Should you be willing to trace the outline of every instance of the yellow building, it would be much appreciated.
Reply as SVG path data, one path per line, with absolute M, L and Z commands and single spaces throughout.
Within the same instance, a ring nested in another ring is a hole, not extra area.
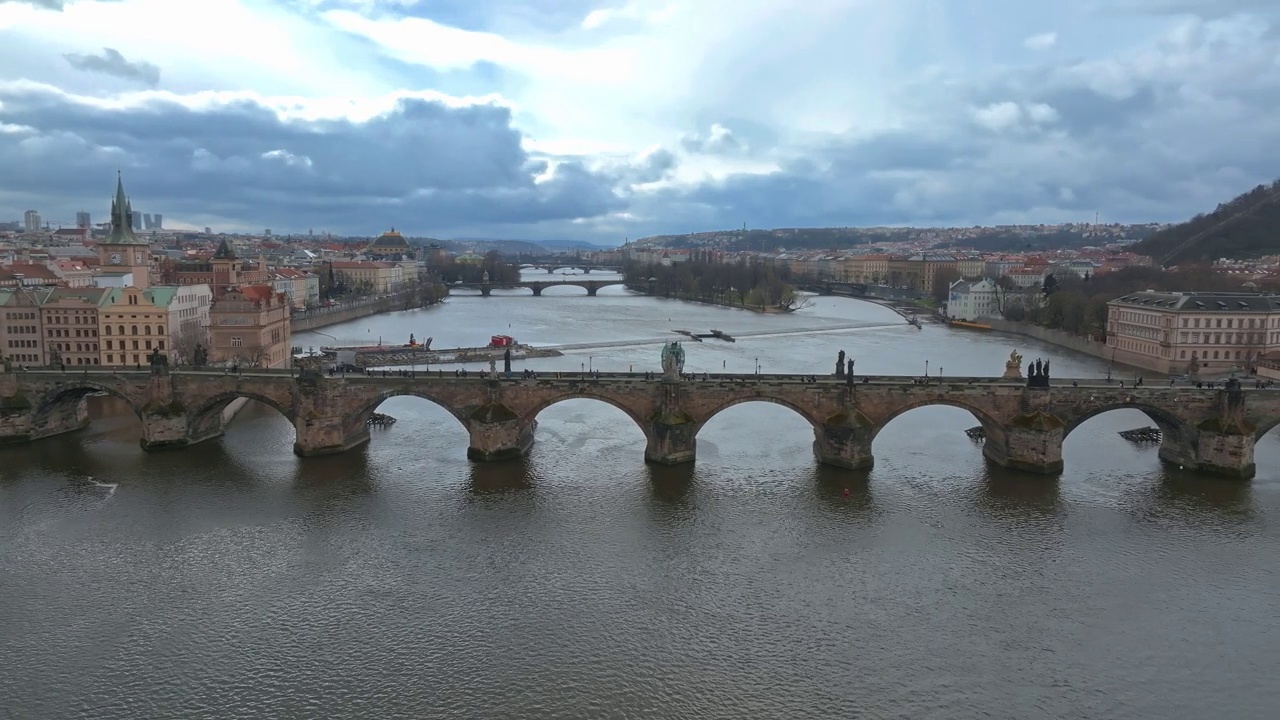
M 331 265 L 335 279 L 344 284 L 352 291 L 360 293 L 374 293 L 381 294 L 391 292 L 404 284 L 404 269 L 401 265 L 385 262 L 351 261 L 333 261 Z
M 100 364 L 108 366 L 139 366 L 147 363 L 152 352 L 157 349 L 169 355 L 169 309 L 179 289 L 175 286 L 158 286 L 145 289 L 131 287 L 111 289 L 110 295 L 99 308 L 99 346 Z

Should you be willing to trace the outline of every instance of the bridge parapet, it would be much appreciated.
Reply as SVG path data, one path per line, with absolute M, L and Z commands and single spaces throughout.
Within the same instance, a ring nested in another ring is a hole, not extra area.
M 414 375 L 295 376 L 283 371 L 235 373 L 175 369 L 169 374 L 124 370 L 75 373 L 44 370 L 0 374 L 0 441 L 27 441 L 71 431 L 85 425 L 84 397 L 97 391 L 119 397 L 142 419 L 144 449 L 182 447 L 221 435 L 223 409 L 236 398 L 250 398 L 270 405 L 290 419 L 296 430 L 295 453 L 306 456 L 341 452 L 368 441 L 367 418 L 387 398 L 406 395 L 424 398 L 448 410 L 470 433 L 469 458 L 486 461 L 519 456 L 532 446 L 539 412 L 557 403 L 576 398 L 599 400 L 622 410 L 644 433 L 648 461 L 675 464 L 695 459 L 697 434 L 716 414 L 741 403 L 763 401 L 790 407 L 814 427 L 814 453 L 821 462 L 857 469 L 873 465 L 872 441 L 897 416 L 924 405 L 948 405 L 970 411 L 987 432 L 983 453 L 1001 466 L 1052 474 L 1062 469 L 1061 444 L 1085 420 L 1112 409 L 1135 408 L 1145 412 L 1163 431 L 1160 458 L 1183 467 L 1239 477 L 1252 477 L 1254 439 L 1280 422 L 1280 392 L 1267 390 L 1214 390 L 1179 387 L 1122 388 L 1091 379 L 1037 389 L 1000 378 L 951 378 L 923 383 L 911 378 L 881 376 L 850 383 L 822 375 L 705 375 L 670 383 L 654 373 L 542 375 L 531 379 Z

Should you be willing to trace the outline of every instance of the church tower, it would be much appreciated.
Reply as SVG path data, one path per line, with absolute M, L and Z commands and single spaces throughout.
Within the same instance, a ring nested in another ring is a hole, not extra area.
M 133 215 L 130 201 L 125 194 L 122 181 L 118 174 L 117 190 L 111 208 L 111 227 L 109 236 L 98 244 L 98 251 L 101 268 L 107 271 L 127 271 L 132 273 L 133 280 L 132 285 L 140 289 L 149 288 L 151 257 L 149 243 L 135 236 L 133 229 Z

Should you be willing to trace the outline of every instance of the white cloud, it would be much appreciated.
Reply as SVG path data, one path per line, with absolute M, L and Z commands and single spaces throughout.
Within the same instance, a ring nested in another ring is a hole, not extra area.
M 1026 48 L 1036 50 L 1046 50 L 1056 45 L 1058 38 L 1056 32 L 1044 32 L 1026 38 L 1022 43 Z
M 1001 132 L 1018 126 L 1023 118 L 1023 112 L 1017 103 L 1005 101 L 978 108 L 973 111 L 974 119 L 977 124 L 993 132 Z

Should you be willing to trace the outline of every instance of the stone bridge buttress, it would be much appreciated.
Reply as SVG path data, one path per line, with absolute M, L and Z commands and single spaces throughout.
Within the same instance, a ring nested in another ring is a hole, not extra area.
M 468 457 L 481 462 L 521 456 L 532 447 L 540 411 L 563 400 L 588 397 L 617 407 L 635 422 L 645 437 L 645 460 L 674 465 L 695 460 L 698 432 L 721 411 L 744 402 L 763 401 L 790 407 L 814 427 L 814 453 L 819 461 L 851 469 L 870 468 L 874 461 L 872 444 L 878 432 L 899 415 L 925 405 L 949 405 L 970 411 L 985 430 L 984 456 L 1001 466 L 1049 475 L 1062 470 L 1062 444 L 1066 436 L 1088 418 L 1113 409 L 1136 408 L 1146 413 L 1163 431 L 1160 458 L 1188 469 L 1244 478 L 1254 475 L 1253 442 L 1280 422 L 1280 391 L 1179 388 L 1122 388 L 1092 380 L 1078 387 L 1027 388 L 1018 383 L 987 378 L 955 379 L 922 385 L 905 378 L 873 378 L 871 382 L 848 384 L 826 377 L 808 383 L 800 376 L 720 376 L 704 380 L 667 381 L 642 374 L 501 379 L 441 377 L 427 373 L 414 377 L 292 375 L 284 371 L 236 373 L 151 371 L 57 372 L 48 370 L 0 373 L 0 442 L 24 442 L 76 430 L 88 423 L 83 400 L 89 393 L 102 392 L 119 397 L 142 419 L 142 446 L 149 450 L 182 447 L 222 435 L 226 406 L 239 397 L 262 401 L 282 413 L 296 428 L 294 451 L 303 457 L 341 452 L 369 441 L 367 418 L 383 401 L 396 396 L 417 396 L 439 404 L 468 431 Z M 768 442 L 768 429 L 761 429 L 761 442 Z

